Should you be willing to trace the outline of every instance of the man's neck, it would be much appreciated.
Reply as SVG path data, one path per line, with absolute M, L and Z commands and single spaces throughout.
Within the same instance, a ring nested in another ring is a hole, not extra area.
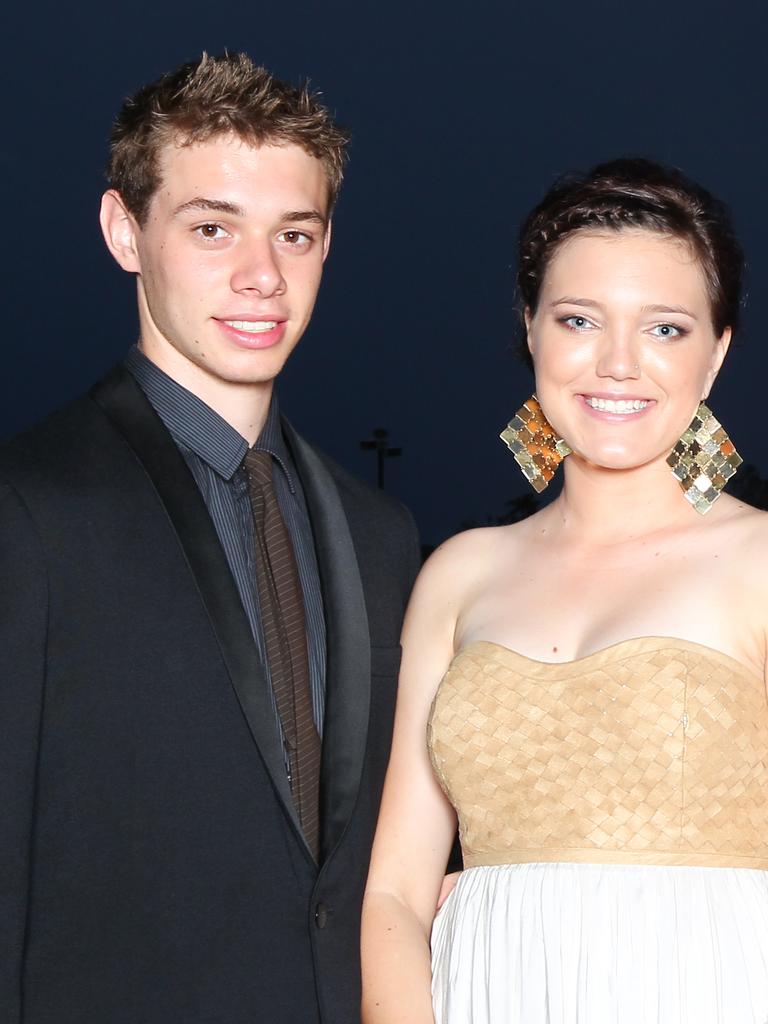
M 138 346 L 143 355 L 177 383 L 188 390 L 212 409 L 236 430 L 251 447 L 261 433 L 267 418 L 273 391 L 273 381 L 246 383 L 226 381 L 207 372 L 169 346 L 158 347 L 146 344 L 140 339 Z

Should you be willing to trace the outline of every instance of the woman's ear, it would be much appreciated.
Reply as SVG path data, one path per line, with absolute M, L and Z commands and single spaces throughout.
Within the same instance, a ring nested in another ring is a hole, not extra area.
M 532 356 L 531 328 L 532 318 L 532 314 L 529 308 L 527 306 L 523 313 L 523 320 L 525 328 L 525 341 L 529 352 Z
M 732 330 L 729 326 L 724 331 L 720 338 L 715 341 L 711 362 L 705 378 L 704 392 L 702 396 L 702 401 L 707 399 L 727 353 L 732 339 Z

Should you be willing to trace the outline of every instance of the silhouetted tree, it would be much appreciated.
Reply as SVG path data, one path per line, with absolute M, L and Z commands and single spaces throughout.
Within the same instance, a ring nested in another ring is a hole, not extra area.
M 745 463 L 739 469 L 728 485 L 728 492 L 743 501 L 760 509 L 768 510 L 768 481 L 762 477 L 754 464 Z
M 496 526 L 514 523 L 526 518 L 539 510 L 541 504 L 537 496 L 532 493 L 527 493 L 505 501 L 506 511 L 499 514 L 488 514 L 484 522 L 472 519 L 463 519 L 459 525 L 459 532 L 483 526 Z

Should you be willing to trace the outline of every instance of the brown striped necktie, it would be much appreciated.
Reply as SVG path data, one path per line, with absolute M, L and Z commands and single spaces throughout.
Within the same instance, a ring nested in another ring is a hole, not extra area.
M 244 459 L 255 529 L 255 557 L 261 621 L 274 696 L 282 727 L 289 768 L 289 784 L 305 837 L 317 859 L 319 846 L 319 782 L 321 745 L 313 715 L 303 597 L 292 543 L 281 514 L 272 478 L 272 457 L 269 452 L 250 449 Z

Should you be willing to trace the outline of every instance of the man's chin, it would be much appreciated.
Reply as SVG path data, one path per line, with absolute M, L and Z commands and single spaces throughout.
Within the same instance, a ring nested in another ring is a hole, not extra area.
M 209 356 L 204 353 L 194 353 L 190 358 L 196 367 L 208 376 L 224 383 L 234 385 L 253 386 L 271 383 L 282 370 L 287 359 L 287 354 L 284 350 L 271 349 L 247 352 L 225 353 L 216 352 Z
M 232 386 L 253 387 L 263 386 L 271 384 L 282 370 L 282 363 L 277 367 L 272 367 L 243 369 L 224 366 L 206 365 L 201 366 L 208 376 L 224 384 Z
M 283 345 L 258 350 L 222 351 L 221 346 L 180 344 L 165 340 L 163 344 L 147 345 L 140 342 L 139 346 L 146 356 L 173 379 L 194 391 L 200 386 L 207 387 L 215 384 L 256 388 L 270 385 L 282 370 L 290 353 L 290 349 Z

